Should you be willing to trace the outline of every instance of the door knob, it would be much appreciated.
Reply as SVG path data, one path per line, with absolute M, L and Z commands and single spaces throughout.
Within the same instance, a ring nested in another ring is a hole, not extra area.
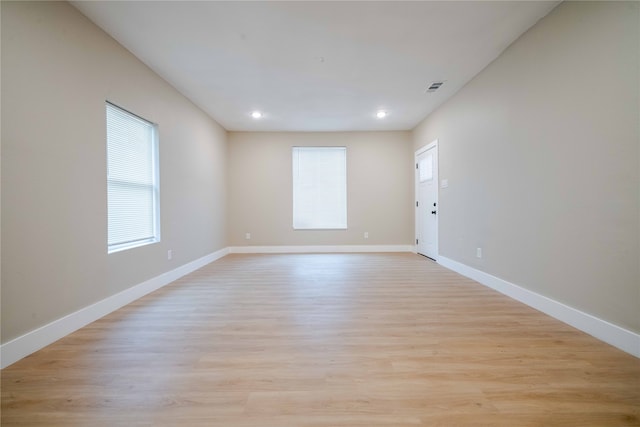
M 432 212 L 431 210 L 431 214 L 434 214 L 435 216 L 436 212 L 434 209 Z

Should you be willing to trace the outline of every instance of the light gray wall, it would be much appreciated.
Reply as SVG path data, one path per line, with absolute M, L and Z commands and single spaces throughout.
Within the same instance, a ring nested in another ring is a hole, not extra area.
M 265 245 L 410 245 L 413 240 L 413 154 L 410 132 L 267 133 L 253 132 L 229 132 L 229 200 L 229 241 L 231 246 Z M 348 231 L 328 231 L 292 230 L 292 156 L 291 151 L 293 146 L 347 146 Z M 369 239 L 362 238 L 365 231 L 369 231 Z M 245 233 L 251 233 L 251 240 L 245 240 Z
M 226 131 L 66 2 L 31 3 L 2 1 L 2 166 L 2 343 L 79 309 L 226 246 Z M 162 243 L 107 255 L 105 99 L 159 124 Z M 173 260 L 167 261 L 167 249 L 173 249 Z
M 565 2 L 534 26 L 456 95 L 419 125 L 413 132 L 414 150 L 439 138 L 440 178 L 448 179 L 449 187 L 440 191 L 440 254 L 486 272 L 636 332 L 640 332 L 640 153 L 640 66 L 640 4 L 636 2 Z M 483 259 L 475 258 L 476 247 L 483 247 Z

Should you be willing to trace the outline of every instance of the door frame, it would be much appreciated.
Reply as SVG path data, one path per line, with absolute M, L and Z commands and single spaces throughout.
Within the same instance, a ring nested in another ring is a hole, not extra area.
M 438 165 L 435 169 L 436 173 L 435 180 L 435 195 L 437 211 L 436 218 L 436 225 L 435 248 L 436 257 L 434 259 L 437 263 L 437 259 L 439 256 L 439 219 L 440 213 L 439 190 L 440 185 L 439 176 L 439 160 L 438 139 L 434 139 L 434 140 L 416 151 L 414 155 L 414 194 L 415 198 L 414 209 L 414 231 L 415 241 L 417 242 L 418 238 L 419 224 L 418 208 L 417 203 L 419 199 L 419 183 L 418 160 L 419 155 L 435 147 L 434 154 L 434 162 Z M 415 253 L 418 253 L 418 244 L 414 243 Z

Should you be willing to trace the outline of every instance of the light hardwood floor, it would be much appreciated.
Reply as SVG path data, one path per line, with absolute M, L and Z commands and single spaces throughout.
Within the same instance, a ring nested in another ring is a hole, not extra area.
M 613 426 L 640 425 L 640 360 L 414 254 L 293 254 L 289 255 L 229 255 L 27 357 L 2 371 L 2 426 L 204 426 L 273 427 L 534 426 Z

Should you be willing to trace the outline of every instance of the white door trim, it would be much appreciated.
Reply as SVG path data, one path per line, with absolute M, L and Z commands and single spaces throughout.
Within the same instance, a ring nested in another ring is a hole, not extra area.
M 436 254 L 435 261 L 439 256 L 439 215 L 440 211 L 439 192 L 439 188 L 440 184 L 439 180 L 439 158 L 438 139 L 436 139 L 417 150 L 414 155 L 414 165 L 416 165 L 414 169 L 414 226 L 414 233 L 416 244 L 416 253 L 418 247 L 417 243 L 419 226 L 419 218 L 417 214 L 417 208 L 416 204 L 419 197 L 419 178 L 417 172 L 418 157 L 425 152 L 435 147 L 436 149 L 436 157 L 435 161 L 438 162 L 438 166 L 437 168 L 438 174 L 435 187 L 436 193 L 435 192 L 438 213 L 436 216 L 436 229 L 435 250 Z

